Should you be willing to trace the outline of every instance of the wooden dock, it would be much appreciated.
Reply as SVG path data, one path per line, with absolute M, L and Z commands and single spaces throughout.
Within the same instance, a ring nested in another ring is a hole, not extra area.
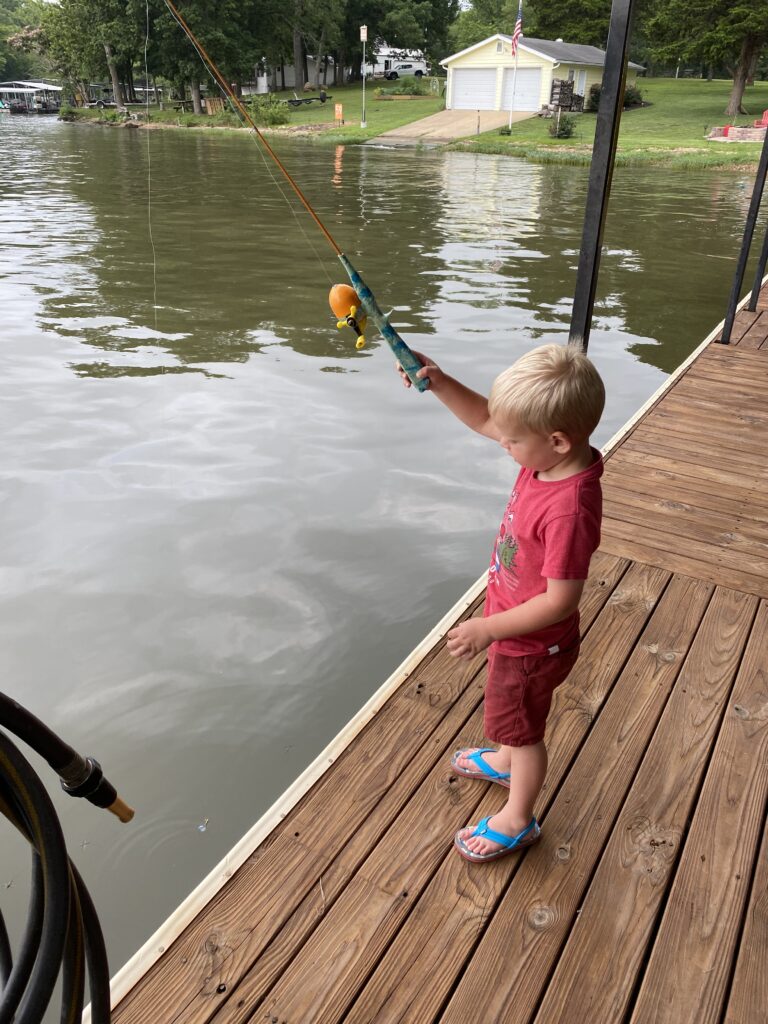
M 454 830 L 502 806 L 502 789 L 452 775 L 448 757 L 459 746 L 481 743 L 485 658 L 457 663 L 438 641 L 327 768 L 140 978 L 123 975 L 115 1024 L 307 1024 L 413 1022 L 704 1024 L 765 1024 L 768 1018 L 768 306 L 765 290 L 758 313 L 739 312 L 731 347 L 707 342 L 615 442 L 606 463 L 604 538 L 583 597 L 583 653 L 570 679 L 557 690 L 547 730 L 551 769 L 537 811 L 543 830 L 540 844 L 489 865 L 469 865 L 451 849 Z M 479 613 L 482 593 L 466 613 Z

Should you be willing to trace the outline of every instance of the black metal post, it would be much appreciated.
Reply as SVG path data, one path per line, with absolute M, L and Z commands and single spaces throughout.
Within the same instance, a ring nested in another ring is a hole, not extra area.
M 587 201 L 569 338 L 569 344 L 578 345 L 586 353 L 589 337 L 599 268 L 603 234 L 612 177 L 623 102 L 631 18 L 634 0 L 613 0 L 588 189 Z
M 757 310 L 757 304 L 762 283 L 768 261 L 768 229 L 767 227 L 755 275 L 752 292 L 747 307 L 748 310 L 753 311 Z M 768 131 L 765 136 L 768 138 Z
M 762 150 L 745 226 L 741 249 L 738 260 L 728 304 L 722 335 L 720 343 L 729 344 L 747 262 L 764 189 L 768 170 L 768 132 L 767 130 Z M 756 308 L 756 296 L 753 288 L 752 297 L 755 301 L 755 306 L 750 306 L 751 310 Z

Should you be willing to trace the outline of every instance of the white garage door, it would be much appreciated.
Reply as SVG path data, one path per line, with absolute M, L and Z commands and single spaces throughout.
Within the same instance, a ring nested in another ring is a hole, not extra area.
M 540 94 L 541 86 L 541 69 L 518 69 L 514 89 L 514 107 L 512 107 L 514 69 L 504 69 L 502 109 L 507 110 L 513 109 L 519 111 L 539 111 L 541 104 Z
M 496 84 L 496 69 L 457 69 L 453 71 L 451 109 L 490 110 L 495 109 Z

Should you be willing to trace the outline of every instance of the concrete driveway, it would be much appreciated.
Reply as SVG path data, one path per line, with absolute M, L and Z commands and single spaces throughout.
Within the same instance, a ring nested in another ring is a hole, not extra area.
M 423 142 L 443 143 L 478 134 L 478 121 L 480 133 L 506 125 L 509 120 L 509 111 L 500 111 L 445 110 L 430 116 L 386 132 L 370 141 L 374 143 L 388 143 L 394 145 L 411 145 Z M 533 117 L 536 113 L 520 111 L 512 114 L 513 123 Z

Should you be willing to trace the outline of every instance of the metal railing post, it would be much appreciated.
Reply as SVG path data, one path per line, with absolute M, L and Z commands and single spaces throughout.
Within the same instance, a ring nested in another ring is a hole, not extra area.
M 758 301 L 763 279 L 765 275 L 766 266 L 768 263 L 768 227 L 767 227 L 760 256 L 757 267 L 750 299 L 746 308 L 751 311 L 756 311 Z M 768 138 L 768 131 L 765 136 Z
M 768 130 L 764 141 L 746 221 L 742 243 L 730 295 L 720 344 L 729 344 L 749 253 L 768 171 Z M 751 302 L 754 298 L 755 305 L 750 305 L 750 309 L 755 310 L 757 297 L 753 288 Z M 759 282 L 756 286 L 759 292 Z
M 634 0 L 613 0 L 589 181 L 585 217 L 569 338 L 569 344 L 578 345 L 586 353 L 589 338 L 600 260 L 603 232 L 608 203 L 623 102 L 631 17 Z

